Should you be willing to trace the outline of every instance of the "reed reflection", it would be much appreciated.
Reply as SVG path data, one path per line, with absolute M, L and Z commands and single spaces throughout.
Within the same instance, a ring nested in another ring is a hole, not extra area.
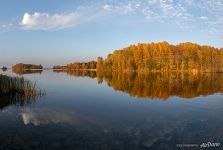
M 13 97 L 3 96 L 5 97 L 0 97 L 0 110 L 4 110 L 6 108 L 10 106 L 23 107 L 30 104 L 35 104 L 39 97 L 18 97 L 20 96 Z

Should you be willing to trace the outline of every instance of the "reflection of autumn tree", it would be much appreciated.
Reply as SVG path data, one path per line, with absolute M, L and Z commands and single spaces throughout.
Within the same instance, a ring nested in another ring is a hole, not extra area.
M 97 75 L 96 71 L 81 70 L 71 70 L 73 71 L 69 70 L 53 70 L 53 72 L 58 73 L 62 72 L 65 73 L 66 73 L 71 76 L 79 77 L 83 77 L 88 76 L 86 77 L 96 78 L 97 76 Z
M 12 70 L 14 74 L 15 72 L 17 75 L 30 74 L 39 73 L 40 74 L 44 71 L 42 70 L 30 70 L 18 69 L 14 69 Z
M 122 91 L 131 95 L 132 96 L 140 98 L 149 98 L 153 99 L 154 98 L 166 100 L 171 96 L 176 96 L 184 98 L 190 98 L 197 97 L 202 95 L 205 96 L 210 95 L 216 93 L 223 93 L 223 73 L 196 73 L 192 74 L 186 73 L 138 73 L 134 72 L 130 73 L 116 72 L 105 72 L 81 70 L 71 71 L 61 71 L 63 70 L 58 71 L 54 70 L 54 72 L 63 72 L 68 74 L 72 76 L 79 77 L 79 76 L 83 77 L 88 76 L 86 77 L 97 78 L 99 84 L 103 82 L 103 80 L 107 82 L 108 85 L 118 91 Z
M 103 81 L 104 74 L 103 70 L 98 70 L 97 73 L 97 80 L 100 85 Z
M 194 75 L 186 73 L 165 73 L 167 74 L 160 73 L 140 74 L 134 73 L 130 74 L 128 73 L 112 72 L 109 76 L 109 74 L 105 77 L 108 85 L 112 87 L 116 90 L 121 91 L 128 93 L 132 96 L 142 98 L 156 98 L 165 100 L 172 96 L 176 96 L 184 98 L 189 98 L 196 97 L 202 95 L 208 95 L 213 94 L 219 92 L 223 92 L 223 74 L 194 74 Z

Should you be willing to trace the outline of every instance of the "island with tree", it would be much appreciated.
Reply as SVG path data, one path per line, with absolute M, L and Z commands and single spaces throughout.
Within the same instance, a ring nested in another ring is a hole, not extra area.
M 40 65 L 30 64 L 26 64 L 21 63 L 17 64 L 13 66 L 12 67 L 12 71 L 17 74 L 22 75 L 20 74 L 33 73 L 41 73 L 43 70 L 43 68 L 41 64 Z

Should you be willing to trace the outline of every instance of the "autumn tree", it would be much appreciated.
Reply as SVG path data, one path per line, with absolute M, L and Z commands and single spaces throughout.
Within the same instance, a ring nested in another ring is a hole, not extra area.
M 104 69 L 108 70 L 125 72 L 130 70 L 142 72 L 174 72 L 172 71 L 183 72 L 215 72 L 221 70 L 223 58 L 222 60 L 222 49 L 215 48 L 210 46 L 202 46 L 195 43 L 188 42 L 184 43 L 181 43 L 177 45 L 171 45 L 165 41 L 164 42 L 154 43 L 144 44 L 146 43 L 140 43 L 136 45 L 130 45 L 129 47 L 119 50 L 114 50 L 113 54 L 109 54 L 107 58 L 104 61 Z

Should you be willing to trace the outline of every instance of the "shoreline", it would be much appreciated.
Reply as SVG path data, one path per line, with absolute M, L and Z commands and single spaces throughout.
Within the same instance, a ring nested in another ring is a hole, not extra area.
M 190 73 L 194 74 L 201 73 L 223 73 L 223 70 L 217 71 L 207 71 L 195 70 L 197 71 L 191 70 L 182 70 L 178 71 L 174 70 L 170 71 L 166 71 L 152 70 L 153 71 L 145 70 L 102 70 L 105 72 L 112 72 L 129 73 Z M 24 71 L 42 71 L 46 70 L 61 71 L 97 71 L 97 69 L 65 69 L 61 68 L 61 69 L 48 68 L 45 68 L 41 69 L 21 69 Z M 11 68 L 10 68 L 11 70 L 13 69 Z
M 97 69 L 55 69 L 53 67 L 52 70 L 59 71 L 97 71 Z M 50 70 L 51 70 L 51 69 L 47 69 Z

